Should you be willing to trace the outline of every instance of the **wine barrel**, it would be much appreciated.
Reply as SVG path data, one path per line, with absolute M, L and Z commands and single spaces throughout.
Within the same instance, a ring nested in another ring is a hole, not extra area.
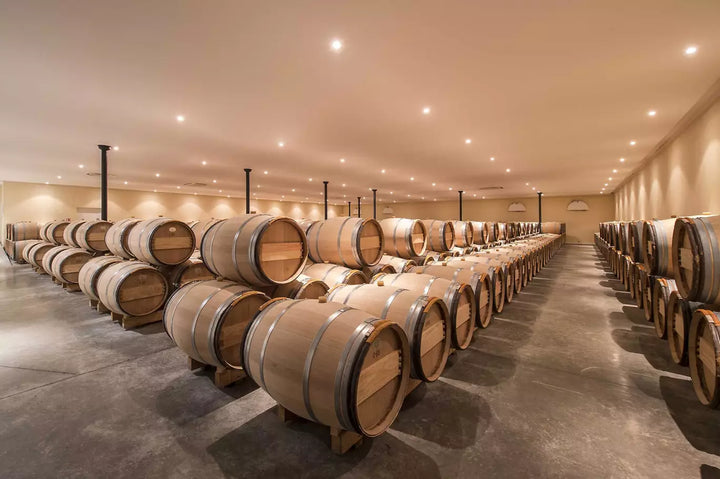
M 156 265 L 175 265 L 185 262 L 193 254 L 195 247 L 193 231 L 183 222 L 166 218 L 156 218 L 139 222 L 128 234 L 128 248 L 134 257 L 145 262 Z
M 63 232 L 63 239 L 64 243 L 71 247 L 78 248 L 80 247 L 75 238 L 75 234 L 77 230 L 86 220 L 78 220 L 69 223 L 66 227 Z
M 78 284 L 82 292 L 92 300 L 97 301 L 99 300 L 97 289 L 97 281 L 101 273 L 109 266 L 123 261 L 122 258 L 115 256 L 98 256 L 87 261 L 80 269 L 78 277 Z
M 51 243 L 52 243 L 51 239 L 48 237 L 47 233 L 49 228 L 52 224 L 54 222 L 50 221 L 45 223 L 41 225 L 39 229 L 39 233 L 40 239 L 46 242 Z
M 75 238 L 78 245 L 82 248 L 93 253 L 104 253 L 110 251 L 106 242 L 107 233 L 113 224 L 103 220 L 92 220 L 85 222 L 78 227 L 75 233 Z
M 499 267 L 503 272 L 504 302 L 511 303 L 513 299 L 518 275 L 515 264 L 511 262 L 500 260 L 486 256 L 467 256 L 448 261 L 449 266 L 462 267 L 463 262 L 469 262 L 477 264 L 483 264 L 487 266 L 481 270 L 480 267 L 473 268 L 475 271 L 484 272 L 489 275 L 490 267 Z
M 83 249 L 70 247 L 58 253 L 52 261 L 51 268 L 51 275 L 61 282 L 68 284 L 77 284 L 80 269 L 92 258 L 91 254 Z
M 366 278 L 371 278 L 375 275 L 380 273 L 384 273 L 393 274 L 397 272 L 394 266 L 388 263 L 384 264 L 383 263 L 379 263 L 376 265 L 368 267 L 364 267 L 362 270 Z
M 386 254 L 382 256 L 379 264 L 384 264 L 391 265 L 397 273 L 403 272 L 407 272 L 411 268 L 418 265 L 414 260 L 410 259 L 401 258 L 392 256 Z
M 158 310 L 164 305 L 168 292 L 167 282 L 161 272 L 149 265 L 139 261 L 123 261 L 111 265 L 104 269 L 97 280 L 98 299 L 112 312 L 129 316 L 142 316 L 150 314 Z
M 504 241 L 508 239 L 507 230 L 507 224 L 508 223 L 501 222 L 497 223 L 497 225 L 498 229 L 497 230 L 496 240 L 499 241 Z
M 68 221 L 55 221 L 50 223 L 45 231 L 46 238 L 51 242 L 56 245 L 64 245 L 64 240 L 63 235 L 65 230 L 69 223 Z
M 342 285 L 332 288 L 327 297 L 331 301 L 367 311 L 371 315 L 397 323 L 405 332 L 409 343 L 411 362 L 410 377 L 428 382 L 436 380 L 444 369 L 449 354 L 451 342 L 451 322 L 448 315 L 447 309 L 441 299 L 420 294 L 407 289 L 384 286 L 380 284 L 367 284 L 365 285 Z
M 636 291 L 635 296 L 636 305 L 641 309 L 643 309 L 645 305 L 645 285 L 647 282 L 647 269 L 643 263 L 638 263 L 636 266 L 635 283 L 635 287 Z
M 453 257 L 452 253 L 449 251 L 440 252 L 434 251 L 428 251 L 426 254 L 425 259 L 421 265 L 426 265 L 438 262 L 444 261 L 445 259 Z
M 473 290 L 475 297 L 476 325 L 484 329 L 490 325 L 492 319 L 493 307 L 493 285 L 488 274 L 477 272 L 467 269 L 450 267 L 442 263 L 413 267 L 410 273 L 422 273 L 450 280 L 468 284 Z M 501 284 L 498 289 L 501 296 L 503 295 L 503 289 Z M 503 299 L 502 297 L 498 300 L 502 304 Z
M 495 266 L 485 263 L 460 260 L 448 260 L 443 263 L 446 266 L 456 269 L 460 268 L 469 270 L 473 272 L 488 274 L 492 285 L 492 290 L 494 310 L 499 313 L 503 311 L 506 300 L 506 295 L 508 290 L 507 285 L 508 281 L 505 275 L 505 270 L 499 266 Z M 512 291 L 512 286 L 508 289 Z
M 162 266 L 158 268 L 162 272 L 166 279 L 171 293 L 189 283 L 195 281 L 214 280 L 215 276 L 206 266 L 200 258 L 192 257 L 180 264 L 172 266 Z
M 187 356 L 201 363 L 229 369 L 242 369 L 243 340 L 247 329 L 256 313 L 270 299 L 264 293 L 255 291 L 244 285 L 226 281 L 204 280 L 189 283 L 179 288 L 168 300 L 163 313 L 163 322 L 166 333 Z
M 128 218 L 116 222 L 107 230 L 105 239 L 108 250 L 114 255 L 126 259 L 132 259 L 133 257 L 128 245 L 128 239 L 130 231 L 141 221 L 135 218 Z
M 304 218 L 297 220 L 297 224 L 298 224 L 305 234 L 307 234 L 307 232 L 312 225 L 318 222 L 318 220 L 315 220 Z
M 424 224 L 418 220 L 399 218 L 387 218 L 380 221 L 384 239 L 384 252 L 388 255 L 405 258 L 409 258 L 423 255 L 427 246 L 427 231 Z
M 478 245 L 482 245 L 486 244 L 486 226 L 487 222 L 472 221 L 473 231 L 473 244 Z
M 543 222 L 541 226 L 541 233 L 561 234 L 559 235 L 565 234 L 565 227 L 566 227 L 565 223 L 557 222 Z
M 473 225 L 470 221 L 454 221 L 453 225 L 455 233 L 454 241 L 454 245 L 458 247 L 465 247 L 472 246 L 474 238 L 474 234 Z
M 670 277 L 672 277 L 674 271 L 672 258 L 673 242 L 673 231 L 676 218 L 664 220 L 654 220 L 645 222 L 642 233 L 643 255 L 643 260 L 648 270 L 649 274 Z
M 495 243 L 498 239 L 499 233 L 499 228 L 498 223 L 492 222 L 485 222 L 483 233 L 485 244 Z
M 705 307 L 704 303 L 688 301 L 682 298 L 679 291 L 672 291 L 669 297 L 666 316 L 667 326 L 667 335 L 671 357 L 674 363 L 684 366 L 688 366 L 688 336 L 693 315 L 696 310 Z
M 699 301 L 711 304 L 720 304 L 720 216 L 710 216 L 681 218 L 676 221 L 673 236 L 673 248 L 672 252 L 673 264 L 677 266 L 674 272 L 678 289 L 684 297 L 692 301 Z
M 720 312 L 716 312 L 705 309 L 698 309 L 694 313 L 689 336 L 689 356 L 690 374 L 695 392 L 701 403 L 712 408 L 717 408 L 720 404 Z
M 416 273 L 401 273 L 392 275 L 380 274 L 373 278 L 372 282 L 376 284 L 383 284 L 390 287 L 407 289 L 421 295 L 440 298 L 444 303 L 449 313 L 450 333 L 452 345 L 455 349 L 464 350 L 470 345 L 475 330 L 476 314 L 476 305 L 474 293 L 469 285 L 455 280 L 450 280 L 428 274 Z
M 39 226 L 37 223 L 28 221 L 21 221 L 23 222 L 18 222 L 8 225 L 8 233 L 7 238 L 13 241 L 32 240 L 36 240 L 41 239 Z
M 449 221 L 435 220 L 422 220 L 423 223 L 427 231 L 427 248 L 430 250 L 439 252 L 448 251 L 454 244 L 455 231 L 454 230 L 453 222 Z
M 60 245 L 49 249 L 42 257 L 42 268 L 45 272 L 51 276 L 53 276 L 52 266 L 54 261 L 59 253 L 72 247 L 64 245 Z
M 329 286 L 324 281 L 301 274 L 296 279 L 289 283 L 273 287 L 269 287 L 266 291 L 273 298 L 283 297 L 293 299 L 317 299 L 322 296 L 326 295 L 329 290 Z
M 22 251 L 20 256 L 25 263 L 30 263 L 30 253 L 33 248 L 34 247 L 40 244 L 44 244 L 44 241 L 40 240 L 28 240 L 23 247 Z
M 644 300 L 644 307 L 645 319 L 649 322 L 654 322 L 654 309 L 655 305 L 654 296 L 654 286 L 657 279 L 662 277 L 655 275 L 646 275 L 645 279 L 644 288 L 644 292 L 643 296 Z
M 266 303 L 252 321 L 244 340 L 243 367 L 247 374 L 276 401 L 294 414 L 325 425 L 369 436 L 377 436 L 386 430 L 395 419 L 403 402 L 409 378 L 410 362 L 408 342 L 402 329 L 391 321 L 374 319 L 367 313 L 335 303 L 322 303 L 318 301 L 284 299 Z
M 219 219 L 212 218 L 204 221 L 198 221 L 191 225 L 191 229 L 193 233 L 195 240 L 195 245 L 196 249 L 199 249 L 201 244 L 202 238 L 209 228 L 223 220 Z
M 667 337 L 667 317 L 668 303 L 671 292 L 678 291 L 674 280 L 667 278 L 657 278 L 653 287 L 653 319 L 656 333 L 659 338 L 664 339 Z
M 267 286 L 292 282 L 301 272 L 308 256 L 306 237 L 299 225 L 292 219 L 285 217 L 276 217 L 264 214 L 247 214 L 221 221 L 210 227 L 203 237 L 200 250 L 203 260 L 210 270 L 218 276 L 250 285 Z
M 509 302 L 511 302 L 513 293 L 519 293 L 526 282 L 526 265 L 523 258 L 509 254 L 505 251 L 497 250 L 486 250 L 462 258 L 471 261 L 475 261 L 488 262 L 493 265 L 507 267 L 506 275 L 506 279 L 511 279 L 511 286 L 512 290 Z
M 469 246 L 464 247 L 454 246 L 448 251 L 455 257 L 468 255 L 472 253 L 473 253 L 473 248 Z
M 642 252 L 643 248 L 642 237 L 642 233 L 645 221 L 640 220 L 638 221 L 632 221 L 629 225 L 628 236 L 630 255 L 634 262 L 638 263 L 644 261 Z
M 378 222 L 371 218 L 338 217 L 316 222 L 307 229 L 306 233 L 310 260 L 319 263 L 328 262 L 346 266 L 350 268 L 360 268 L 377 264 L 383 254 L 383 232 Z
M 55 247 L 53 243 L 43 242 L 30 247 L 27 255 L 27 259 L 29 264 L 44 271 L 42 263 L 43 258 L 46 253 L 51 249 Z
M 308 263 L 301 273 L 312 278 L 320 279 L 330 287 L 341 284 L 365 284 L 368 280 L 366 276 L 359 270 L 347 268 L 343 266 L 323 263 Z

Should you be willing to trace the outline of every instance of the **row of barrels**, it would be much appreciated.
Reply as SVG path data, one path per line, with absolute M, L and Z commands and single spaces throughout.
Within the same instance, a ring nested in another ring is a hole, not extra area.
M 720 309 L 720 258 L 718 247 L 720 228 L 720 216 L 704 215 L 660 220 L 604 223 L 600 225 L 600 232 L 596 237 L 596 242 L 607 259 L 612 269 L 644 311 L 646 320 L 653 322 L 658 337 L 668 340 L 670 358 L 677 364 L 689 367 L 694 389 L 700 402 L 711 407 L 720 407 L 720 321 L 718 317 Z

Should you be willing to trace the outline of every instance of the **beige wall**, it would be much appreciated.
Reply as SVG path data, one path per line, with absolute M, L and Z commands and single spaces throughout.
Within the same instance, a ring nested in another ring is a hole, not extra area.
M 567 223 L 567 242 L 572 243 L 592 243 L 593 234 L 598 231 L 598 222 L 613 220 L 614 201 L 611 195 L 591 195 L 589 196 L 560 197 L 543 196 L 543 221 L 555 221 Z M 468 220 L 487 221 L 538 221 L 538 201 L 536 197 L 509 199 L 463 200 L 463 218 Z M 458 201 L 440 202 L 397 203 L 389 205 L 393 210 L 393 215 L 399 217 L 449 219 L 458 219 Z M 585 201 L 589 207 L 589 211 L 568 211 L 567 207 L 570 202 L 577 199 Z M 526 212 L 507 212 L 510 202 L 521 201 L 526 207 Z
M 675 215 L 693 215 L 705 212 L 720 214 L 720 101 L 716 100 L 710 107 L 679 130 L 672 139 L 647 160 L 643 167 L 636 172 L 615 191 L 616 204 L 615 209 L 617 219 L 621 220 L 665 218 Z
M 228 198 L 209 196 L 166 193 L 159 193 L 110 189 L 108 197 L 108 216 L 111 221 L 127 217 L 150 218 L 160 215 L 184 221 L 230 217 L 245 213 L 245 198 Z M 63 186 L 28 183 L 4 182 L 0 191 L 2 195 L 2 221 L 9 223 L 27 220 L 43 223 L 51 220 L 78 217 L 78 208 L 100 208 L 100 188 Z M 258 212 L 289 216 L 295 218 L 307 218 L 320 219 L 323 214 L 323 205 L 314 203 L 299 203 L 259 200 L 251 200 L 251 209 Z M 346 214 L 348 207 L 336 206 L 329 206 L 329 217 Z

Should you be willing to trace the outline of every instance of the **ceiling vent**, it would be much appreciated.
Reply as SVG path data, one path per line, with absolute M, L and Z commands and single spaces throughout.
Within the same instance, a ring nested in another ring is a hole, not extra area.
M 101 176 L 101 173 L 99 172 L 87 172 L 86 174 L 87 176 L 96 177 Z M 116 175 L 108 173 L 107 177 L 115 177 Z
M 191 182 L 187 183 L 184 183 L 184 186 L 193 187 L 206 187 L 207 185 L 206 183 L 196 182 Z
M 476 189 L 482 191 L 493 190 L 501 190 L 504 188 L 501 186 L 486 186 L 484 187 L 480 187 Z

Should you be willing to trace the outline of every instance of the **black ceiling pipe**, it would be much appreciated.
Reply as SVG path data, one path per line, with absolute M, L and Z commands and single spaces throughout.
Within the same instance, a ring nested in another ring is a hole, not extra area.
M 246 175 L 246 214 L 250 214 L 250 172 L 253 170 L 249 168 L 245 168 L 244 170 Z
M 358 209 L 358 218 L 362 217 L 361 216 L 361 197 L 359 196 L 357 197 Z
M 376 219 L 377 217 L 376 212 L 377 214 L 377 189 L 373 188 L 372 190 L 373 194 L 373 219 Z
M 537 192 L 538 198 L 538 232 L 542 234 L 542 192 Z
M 459 220 L 462 221 L 463 219 L 463 207 L 462 196 L 464 191 L 462 190 L 460 190 L 458 191 L 459 195 Z
M 348 208 L 348 215 L 349 217 L 352 216 L 351 209 L 351 202 L 349 201 L 347 202 Z
M 107 200 L 108 192 L 107 177 L 108 173 L 107 170 L 107 152 L 111 147 L 107 145 L 97 145 L 101 152 L 101 219 L 107 222 Z
M 323 181 L 324 187 L 324 219 L 327 220 L 328 218 L 328 181 Z

